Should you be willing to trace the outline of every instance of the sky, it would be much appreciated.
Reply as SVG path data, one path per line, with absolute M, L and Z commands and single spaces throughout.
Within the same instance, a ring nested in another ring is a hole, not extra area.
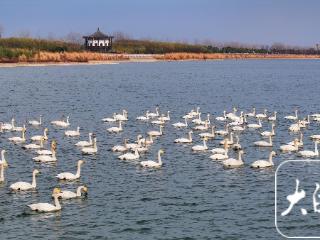
M 161 40 L 199 42 L 210 40 L 216 42 L 237 42 L 251 44 L 270 44 L 278 42 L 290 45 L 307 46 L 313 46 L 320 41 L 320 0 L 314 0 L 49 0 L 0 0 L 0 25 L 4 28 L 3 37 L 15 36 L 27 32 L 36 37 L 45 37 L 49 36 L 62 37 L 71 32 L 76 32 L 85 35 L 94 32 L 97 28 L 106 33 L 123 32 L 134 38 L 147 38 Z

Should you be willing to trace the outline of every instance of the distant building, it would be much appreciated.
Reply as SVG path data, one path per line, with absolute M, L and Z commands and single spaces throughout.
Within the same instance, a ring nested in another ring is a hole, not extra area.
M 98 28 L 96 32 L 92 34 L 87 36 L 83 36 L 83 37 L 85 40 L 85 47 L 87 50 L 101 52 L 107 52 L 111 50 L 112 46 L 112 42 L 113 36 L 110 36 L 103 33 Z

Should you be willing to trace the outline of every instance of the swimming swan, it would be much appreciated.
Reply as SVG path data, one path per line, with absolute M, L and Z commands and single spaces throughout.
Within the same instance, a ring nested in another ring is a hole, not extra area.
M 69 120 L 69 116 L 67 116 L 66 121 L 62 120 L 60 120 L 52 121 L 51 124 L 59 127 L 65 127 L 63 128 L 70 126 Z
M 192 143 L 193 139 L 192 141 L 192 133 L 194 132 L 190 131 L 189 130 L 188 137 L 189 138 L 178 138 L 173 141 L 176 143 Z
M 269 142 L 265 141 L 258 141 L 254 142 L 255 147 L 256 146 L 263 147 L 272 147 L 273 145 L 272 140 L 272 136 L 269 136 Z
M 22 137 L 17 137 L 19 136 L 13 137 L 8 138 L 8 140 L 13 142 L 16 143 L 24 143 L 26 141 L 25 134 L 26 130 L 24 127 L 24 130 L 22 132 Z
M 68 181 L 79 179 L 81 175 L 81 167 L 83 163 L 84 165 L 85 161 L 83 160 L 79 160 L 77 164 L 77 170 L 76 174 L 75 174 L 68 172 L 59 173 L 56 177 L 57 178 L 60 180 L 70 180 Z
M 54 188 L 52 196 L 54 197 L 54 206 L 53 204 L 45 203 L 37 203 L 28 205 L 28 206 L 32 211 L 43 212 L 52 212 L 61 210 L 61 206 L 58 199 L 61 192 L 62 191 L 58 188 Z
M 303 157 L 314 157 L 319 156 L 318 147 L 318 141 L 316 141 L 314 142 L 315 148 L 314 146 L 314 151 L 308 150 L 299 151 L 298 154 L 299 155 Z
M 80 147 L 87 147 L 92 146 L 93 142 L 92 141 L 92 137 L 93 133 L 89 133 L 89 141 L 80 141 L 75 144 L 75 146 Z
M 35 190 L 37 185 L 36 182 L 36 175 L 40 173 L 39 170 L 35 169 L 34 168 L 32 175 L 32 183 L 24 182 L 17 182 L 13 184 L 11 184 L 9 188 L 14 191 L 22 191 Z
M 65 136 L 72 137 L 76 137 L 80 136 L 80 127 L 78 126 L 76 130 L 71 130 L 65 131 Z
M 40 115 L 39 120 L 40 121 L 36 120 L 32 120 L 28 121 L 28 124 L 34 126 L 41 126 L 42 124 L 42 115 Z
M 251 167 L 254 168 L 263 168 L 270 167 L 274 166 L 274 164 L 272 160 L 273 156 L 277 155 L 276 154 L 276 152 L 272 151 L 271 151 L 269 155 L 269 159 L 267 160 L 257 160 L 253 163 L 252 163 Z
M 161 148 L 158 152 L 158 161 L 154 161 L 150 160 L 140 162 L 140 164 L 142 167 L 155 168 L 159 168 L 161 167 L 163 163 L 162 162 L 161 156 L 164 152 Z
M 137 149 L 135 149 L 134 153 L 126 153 L 122 155 L 119 156 L 118 159 L 123 160 L 135 160 L 139 158 L 140 156 Z
M 90 154 L 88 155 L 96 154 L 98 150 L 97 148 L 96 137 L 93 138 L 93 143 L 92 147 L 85 147 L 81 149 L 82 154 Z
M 207 138 L 203 138 L 203 145 L 196 145 L 192 147 L 192 150 L 195 151 L 204 151 L 208 150 L 208 148 L 206 144 L 207 140 Z
M 240 167 L 244 165 L 244 163 L 242 159 L 242 156 L 244 152 L 242 151 L 243 150 L 239 151 L 238 155 L 238 159 L 230 158 L 223 161 L 223 165 L 226 167 L 230 168 L 235 167 Z
M 48 128 L 45 128 L 43 132 L 43 135 L 36 135 L 32 137 L 31 138 L 32 141 L 40 141 L 41 139 L 46 140 L 48 139 L 47 132 L 48 134 Z
M 87 194 L 88 190 L 89 189 L 85 186 L 79 186 L 76 191 L 77 192 L 74 192 L 66 190 L 60 190 L 62 191 L 58 194 L 58 198 L 60 199 L 67 200 L 76 198 L 80 198 L 82 195 L 82 193 Z
M 118 133 L 122 131 L 123 131 L 122 125 L 122 121 L 119 121 L 119 126 L 117 127 L 111 127 L 106 130 L 110 133 Z

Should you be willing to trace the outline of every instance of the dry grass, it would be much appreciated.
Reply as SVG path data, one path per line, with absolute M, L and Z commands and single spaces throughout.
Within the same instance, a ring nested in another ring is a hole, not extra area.
M 37 53 L 32 56 L 34 57 L 28 58 L 24 55 L 19 56 L 18 62 L 35 62 L 39 63 L 52 62 L 79 62 L 100 61 L 119 61 L 128 60 L 129 58 L 121 54 L 109 54 L 90 52 L 60 52 L 62 53 L 54 52 L 46 52 L 42 51 Z
M 169 54 L 159 55 L 155 57 L 155 58 L 159 60 L 173 60 L 171 61 L 180 60 L 195 60 L 224 59 L 315 59 L 315 58 L 319 59 L 320 55 L 313 55 L 291 54 L 251 54 L 239 53 L 235 54 L 227 53 L 167 53 Z

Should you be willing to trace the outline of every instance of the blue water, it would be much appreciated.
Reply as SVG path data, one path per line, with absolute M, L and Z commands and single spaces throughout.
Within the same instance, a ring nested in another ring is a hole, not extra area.
M 319 112 L 319 96 L 320 62 L 315 60 L 230 60 L 228 61 L 186 62 L 127 63 L 113 65 L 63 66 L 0 68 L 0 120 L 8 123 L 13 116 L 19 125 L 42 114 L 50 136 L 58 141 L 57 165 L 38 164 L 33 162 L 34 153 L 23 150 L 20 146 L 9 143 L 7 139 L 12 133 L 1 133 L 0 149 L 6 149 L 9 166 L 5 171 L 6 181 L 0 187 L 0 239 L 55 239 L 281 239 L 274 225 L 274 179 L 275 169 L 254 170 L 249 167 L 252 162 L 260 158 L 267 158 L 270 150 L 253 147 L 252 142 L 261 139 L 257 131 L 247 131 L 240 135 L 240 141 L 245 151 L 244 160 L 246 164 L 243 168 L 228 170 L 223 168 L 220 162 L 211 160 L 208 153 L 191 153 L 191 147 L 172 144 L 175 138 L 186 135 L 188 130 L 176 130 L 170 124 L 181 120 L 181 116 L 199 105 L 204 115 L 208 112 L 221 117 L 223 109 L 231 112 L 233 105 L 244 111 L 250 111 L 254 105 L 260 113 L 265 107 L 271 112 L 278 110 L 277 133 L 274 150 L 278 150 L 280 144 L 291 141 L 296 135 L 288 133 L 289 122 L 282 119 L 284 115 L 292 114 L 296 107 L 303 118 L 308 113 Z M 147 110 L 153 110 L 158 104 L 161 112 L 171 111 L 171 122 L 165 126 L 165 135 L 159 138 L 147 154 L 143 155 L 140 160 L 154 159 L 159 148 L 166 150 L 163 156 L 164 166 L 159 170 L 146 170 L 139 167 L 139 161 L 127 162 L 119 161 L 116 154 L 108 151 L 114 145 L 122 143 L 124 137 L 134 141 L 138 134 L 143 134 L 157 127 L 135 121 L 136 116 L 141 115 Z M 51 192 L 54 187 L 73 190 L 80 184 L 87 184 L 89 191 L 88 198 L 62 202 L 62 212 L 46 214 L 29 214 L 26 205 L 37 202 L 51 202 Z M 87 139 L 87 133 L 93 131 L 97 135 L 99 152 L 96 156 L 84 157 L 74 145 L 79 139 L 71 139 L 63 136 L 64 131 L 50 126 L 50 120 L 60 119 L 62 115 L 70 115 L 71 128 L 81 127 L 81 139 Z M 115 135 L 106 133 L 106 128 L 113 125 L 101 123 L 101 119 L 127 108 L 130 120 L 125 124 L 123 133 Z M 42 172 L 38 177 L 38 192 L 18 194 L 9 192 L 8 186 L 18 180 L 31 181 L 31 171 L 36 167 Z M 55 178 L 56 174 L 63 171 L 75 172 L 77 159 L 86 159 L 80 182 L 60 183 Z M 307 136 L 319 132 L 319 124 L 312 122 L 305 132 L 305 149 L 313 149 L 313 144 Z M 278 154 L 274 160 L 276 166 L 286 159 L 295 158 L 295 154 Z M 41 133 L 42 129 L 28 127 L 27 137 Z M 208 142 L 210 148 L 217 146 L 221 138 Z M 270 130 L 270 123 L 263 122 L 264 130 Z M 216 129 L 222 129 L 224 125 L 216 122 Z M 201 143 L 200 139 L 195 135 L 195 144 Z M 238 156 L 232 150 L 230 156 Z M 302 226 L 304 222 L 298 222 L 297 227 Z M 290 230 L 290 223 L 285 230 Z

